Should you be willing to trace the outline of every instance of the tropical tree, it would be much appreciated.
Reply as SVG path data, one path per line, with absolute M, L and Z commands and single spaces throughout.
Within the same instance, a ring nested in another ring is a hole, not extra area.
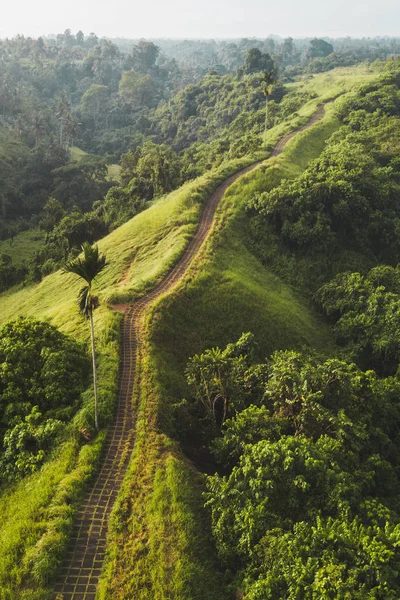
M 264 139 L 264 149 L 266 146 L 266 137 L 268 118 L 268 105 L 271 86 L 273 85 L 276 80 L 276 72 L 274 68 L 270 70 L 264 70 L 262 79 L 263 85 L 263 89 L 266 100 L 266 112 L 265 116 Z
M 79 257 L 67 263 L 62 271 L 75 274 L 85 280 L 86 284 L 80 291 L 78 295 L 78 305 L 81 312 L 85 318 L 89 320 L 90 325 L 94 389 L 95 411 L 95 428 L 99 431 L 97 377 L 95 344 L 94 329 L 93 312 L 99 303 L 97 297 L 92 294 L 92 285 L 95 278 L 103 269 L 107 264 L 105 255 L 100 255 L 98 245 L 92 246 L 87 242 L 82 245 L 83 257 Z
M 307 59 L 310 60 L 317 58 L 325 57 L 329 55 L 334 52 L 334 47 L 328 42 L 322 39 L 315 38 L 310 41 L 310 45 L 306 55 Z

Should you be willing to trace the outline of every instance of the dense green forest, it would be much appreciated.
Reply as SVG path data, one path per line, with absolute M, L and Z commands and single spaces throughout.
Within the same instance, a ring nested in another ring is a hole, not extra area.
M 15 236 L 22 231 L 33 230 L 40 244 L 28 259 L 15 261 L 12 252 L 2 245 L 0 265 L 0 289 L 4 290 L 23 281 L 33 282 L 53 271 L 86 240 L 93 242 L 143 209 L 146 203 L 231 158 L 242 157 L 259 148 L 259 134 L 262 128 L 264 99 L 262 77 L 265 70 L 276 73 L 276 83 L 270 97 L 268 126 L 279 123 L 299 108 L 308 98 L 281 85 L 299 74 L 326 71 L 338 66 L 385 57 L 398 52 L 398 40 L 353 40 L 329 42 L 321 39 L 303 40 L 242 40 L 227 42 L 189 42 L 114 41 L 67 30 L 54 38 L 35 39 L 20 37 L 0 41 L 0 175 L 3 183 L 0 195 L 0 236 L 12 248 Z
M 0 443 L 0 511 L 5 519 L 0 531 L 0 600 L 49 598 L 72 534 L 75 511 L 101 459 L 118 392 L 122 316 L 111 307 L 127 305 L 154 287 L 182 256 L 196 230 L 205 203 L 220 184 L 244 167 L 265 161 L 226 190 L 216 213 L 211 233 L 187 277 L 168 295 L 158 297 L 141 324 L 140 374 L 135 395 L 135 448 L 111 521 L 108 552 L 98 593 L 101 600 L 131 598 L 240 599 L 396 599 L 400 596 L 399 405 L 400 243 L 400 87 L 399 40 L 248 39 L 225 41 L 111 40 L 67 32 L 35 40 L 21 36 L 0 42 Z M 80 284 L 59 268 L 78 255 L 83 242 L 97 243 L 108 259 L 95 281 L 93 300 L 99 380 L 99 435 L 93 423 L 94 400 L 89 373 L 89 331 L 76 306 Z M 278 140 L 297 131 L 280 156 L 269 157 Z M 319 109 L 322 118 L 307 129 L 308 121 Z

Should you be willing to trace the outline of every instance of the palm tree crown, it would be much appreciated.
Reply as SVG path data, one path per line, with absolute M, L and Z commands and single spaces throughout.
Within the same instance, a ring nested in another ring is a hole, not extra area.
M 270 71 L 265 70 L 263 73 L 263 79 L 262 79 L 264 86 L 264 94 L 266 97 L 269 96 L 271 86 L 275 83 L 276 79 L 276 74 L 274 70 L 270 70 Z
M 78 297 L 78 302 L 79 308 L 83 315 L 88 318 L 91 311 L 95 309 L 98 305 L 97 298 L 92 296 L 91 292 L 91 288 L 93 280 L 107 264 L 105 254 L 100 256 L 98 246 L 92 246 L 87 242 L 82 245 L 83 257 L 79 257 L 71 261 L 64 266 L 63 271 L 72 273 L 77 275 L 86 281 L 87 285 L 80 290 Z
M 82 278 L 90 285 L 95 277 L 107 265 L 105 255 L 100 255 L 99 252 L 98 246 L 92 246 L 86 241 L 82 246 L 83 256 L 71 261 L 65 265 L 63 271 L 74 273 Z

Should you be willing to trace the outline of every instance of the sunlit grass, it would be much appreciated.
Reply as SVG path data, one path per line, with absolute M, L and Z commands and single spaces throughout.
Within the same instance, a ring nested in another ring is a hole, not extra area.
M 152 285 L 174 264 L 196 229 L 203 203 L 220 182 L 253 159 L 237 161 L 187 184 L 182 188 L 157 202 L 152 206 L 99 242 L 100 250 L 106 253 L 109 264 L 98 279 L 96 290 L 104 301 L 112 299 L 119 301 L 132 299 Z M 70 477 L 68 473 L 78 458 L 78 448 L 74 446 L 75 450 L 68 460 L 62 458 L 63 454 L 48 462 L 38 474 L 0 495 L 0 506 L 16 508 L 3 508 L 8 520 L 3 530 L 8 542 L 0 548 L 0 600 L 16 597 L 16 589 L 23 589 L 24 598 L 31 600 L 45 600 L 47 592 L 45 586 L 48 578 L 53 577 L 67 540 L 73 512 L 68 510 L 55 520 L 52 517 L 52 503 Z M 76 299 L 81 284 L 76 277 L 58 271 L 45 278 L 40 284 L 0 295 L 0 323 L 22 315 L 49 320 L 66 333 L 88 342 L 89 332 L 87 324 L 78 313 Z M 119 346 L 119 315 L 104 303 L 95 313 L 100 388 L 99 392 L 100 416 L 104 425 L 111 417 L 117 389 Z M 88 463 L 84 470 L 77 468 L 68 504 L 76 502 L 80 495 L 85 481 L 98 456 L 96 452 L 91 455 L 86 453 Z M 93 395 L 90 389 L 84 395 L 84 406 L 75 419 L 78 428 L 90 424 L 93 417 Z M 37 490 L 32 496 L 32 507 L 25 501 L 26 487 L 30 483 Z M 21 528 L 18 522 L 18 512 L 21 512 Z M 13 562 L 16 568 L 8 569 Z
M 10 256 L 15 264 L 28 259 L 37 251 L 43 248 L 45 236 L 44 232 L 39 229 L 30 229 L 32 230 L 22 232 L 18 234 L 11 240 L 11 239 L 0 241 L 0 254 L 4 253 Z
M 205 259 L 198 267 L 196 275 L 176 294 L 160 300 L 155 311 L 156 317 L 151 330 L 153 343 L 152 348 L 158 363 L 156 368 L 168 392 L 166 396 L 175 398 L 186 391 L 182 374 L 189 356 L 215 346 L 223 347 L 236 339 L 245 331 L 252 331 L 256 336 L 261 359 L 277 349 L 310 346 L 323 352 L 333 348 L 329 330 L 313 312 L 306 301 L 281 280 L 266 269 L 250 251 L 247 242 L 247 218 L 244 211 L 247 203 L 257 191 L 269 189 L 279 184 L 283 177 L 288 179 L 296 177 L 323 149 L 326 141 L 339 125 L 334 115 L 334 108 L 329 106 L 324 119 L 290 141 L 281 155 L 270 160 L 236 182 L 226 193 L 219 210 L 214 226 L 217 233 L 211 240 Z
M 88 153 L 80 148 L 76 146 L 72 146 L 69 148 L 70 160 L 74 162 L 74 161 L 79 162 L 83 158 L 88 155 Z

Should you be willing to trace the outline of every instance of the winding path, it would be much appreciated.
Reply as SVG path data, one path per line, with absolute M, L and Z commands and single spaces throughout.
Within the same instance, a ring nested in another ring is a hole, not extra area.
M 106 440 L 104 458 L 95 482 L 87 493 L 75 519 L 73 532 L 59 581 L 54 588 L 53 599 L 58 600 L 95 600 L 97 587 L 105 555 L 108 520 L 125 475 L 134 444 L 135 417 L 133 413 L 132 400 L 134 388 L 139 379 L 139 353 L 142 327 L 147 310 L 154 300 L 171 289 L 180 282 L 194 258 L 210 233 L 215 212 L 226 190 L 239 178 L 252 170 L 264 161 L 259 161 L 233 175 L 217 188 L 208 201 L 201 217 L 199 227 L 183 256 L 166 277 L 149 292 L 136 302 L 126 307 L 122 328 L 122 354 L 120 370 L 120 386 L 118 404 L 114 423 L 110 426 Z M 291 138 L 310 127 L 324 115 L 324 105 L 321 105 L 306 125 L 282 138 L 272 152 L 272 156 L 277 156 Z

